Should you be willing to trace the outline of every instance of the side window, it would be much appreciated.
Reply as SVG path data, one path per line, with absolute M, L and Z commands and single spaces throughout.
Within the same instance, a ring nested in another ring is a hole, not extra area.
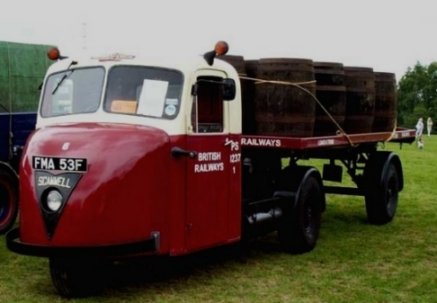
M 224 127 L 223 114 L 223 88 L 222 79 L 217 77 L 199 77 L 197 80 L 196 89 L 196 93 L 194 97 L 192 116 L 192 123 L 194 132 L 201 133 L 223 132 Z

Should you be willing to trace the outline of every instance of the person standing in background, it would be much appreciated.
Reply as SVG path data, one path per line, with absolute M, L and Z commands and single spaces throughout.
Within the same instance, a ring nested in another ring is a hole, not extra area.
M 430 136 L 433 124 L 433 122 L 431 118 L 432 117 L 428 117 L 427 122 L 427 130 L 428 136 Z
M 424 126 L 423 119 L 424 118 L 420 117 L 416 125 L 416 142 L 419 149 L 423 149 L 424 145 L 423 138 L 422 138 Z
M 423 118 L 420 117 L 416 125 L 416 140 L 422 137 L 424 127 Z

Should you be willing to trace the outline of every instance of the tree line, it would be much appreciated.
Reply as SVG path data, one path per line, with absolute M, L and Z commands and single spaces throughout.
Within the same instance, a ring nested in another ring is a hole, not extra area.
M 398 125 L 403 127 L 414 128 L 418 119 L 422 117 L 425 122 L 428 117 L 431 117 L 433 121 L 437 122 L 437 62 L 434 62 L 428 65 L 423 65 L 418 61 L 413 68 L 409 67 L 406 72 L 399 81 L 397 88 L 398 112 Z

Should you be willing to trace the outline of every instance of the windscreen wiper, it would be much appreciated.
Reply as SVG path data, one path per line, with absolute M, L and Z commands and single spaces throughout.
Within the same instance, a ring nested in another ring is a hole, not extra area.
M 72 73 L 67 74 L 67 71 L 72 67 L 70 66 L 75 65 L 79 62 L 75 61 L 72 61 L 67 68 L 67 70 L 63 76 L 57 84 L 55 88 L 53 89 L 52 94 L 53 95 L 55 94 L 58 89 L 65 79 L 71 75 L 74 71 L 73 69 L 71 72 Z

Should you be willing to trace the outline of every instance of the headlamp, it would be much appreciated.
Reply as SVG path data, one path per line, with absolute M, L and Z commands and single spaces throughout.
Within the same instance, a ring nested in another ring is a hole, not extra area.
M 61 193 L 56 189 L 52 189 L 47 193 L 45 204 L 48 211 L 57 212 L 61 207 L 63 203 L 63 197 Z

